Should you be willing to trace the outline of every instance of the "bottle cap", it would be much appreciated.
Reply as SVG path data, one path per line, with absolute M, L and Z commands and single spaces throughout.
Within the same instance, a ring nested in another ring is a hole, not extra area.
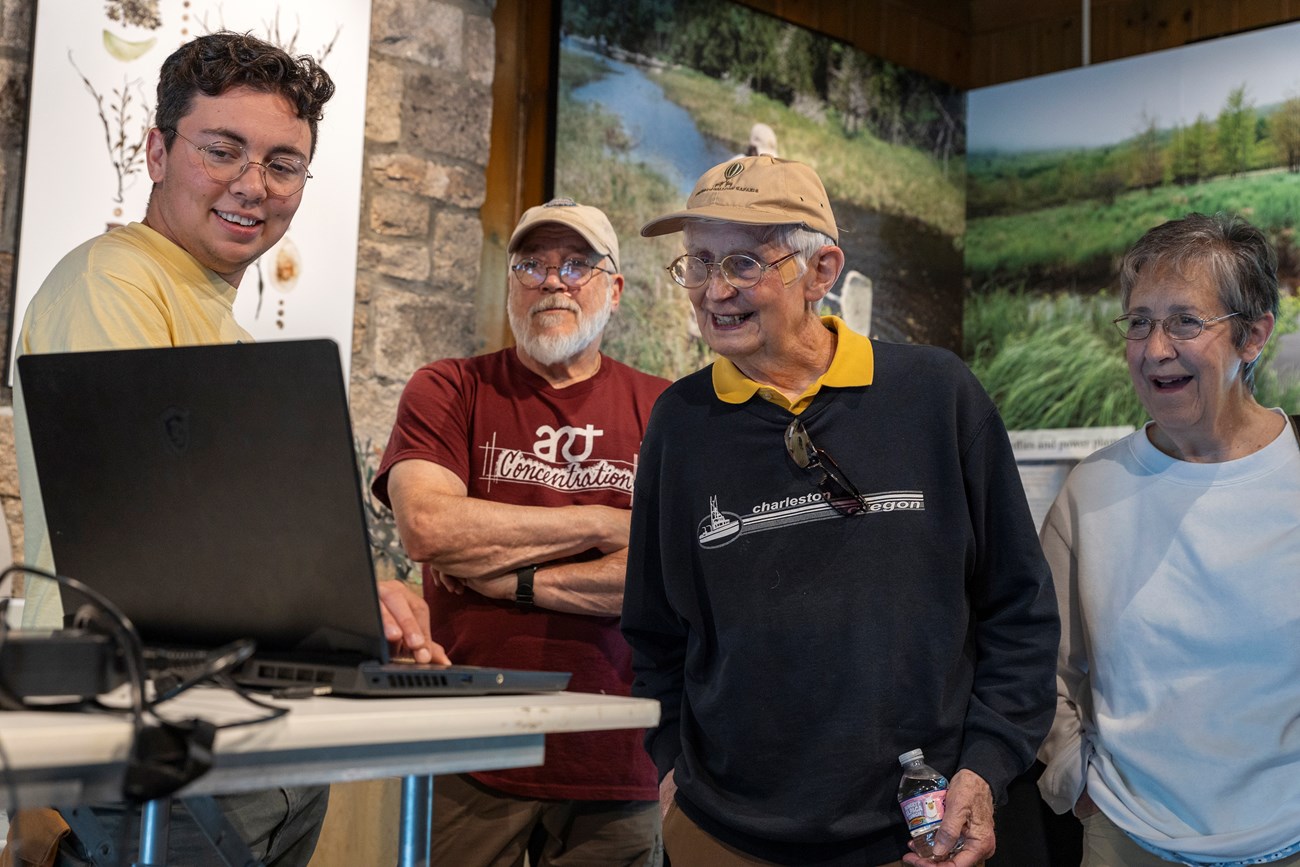
M 899 756 L 898 760 L 901 765 L 905 766 L 913 761 L 923 759 L 924 757 L 922 749 L 914 749 Z

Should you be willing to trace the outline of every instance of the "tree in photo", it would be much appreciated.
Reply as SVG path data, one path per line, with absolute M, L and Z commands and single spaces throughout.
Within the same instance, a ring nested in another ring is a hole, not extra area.
M 1218 134 L 1217 140 L 1221 171 L 1233 177 L 1246 170 L 1249 166 L 1255 140 L 1256 118 L 1253 102 L 1248 101 L 1244 83 L 1230 92 L 1219 114 L 1217 122 Z
M 1292 97 L 1284 102 L 1272 118 L 1271 133 L 1279 159 L 1284 162 L 1289 172 L 1296 173 L 1300 168 L 1300 97 Z

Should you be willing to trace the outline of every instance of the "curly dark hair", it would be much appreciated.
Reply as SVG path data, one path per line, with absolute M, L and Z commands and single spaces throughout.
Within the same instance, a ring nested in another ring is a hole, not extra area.
M 328 74 L 312 57 L 305 55 L 294 58 L 279 47 L 248 34 L 221 31 L 196 38 L 180 47 L 165 60 L 161 68 L 157 92 L 156 126 L 163 132 L 168 149 L 174 143 L 176 126 L 190 110 L 196 92 L 215 97 L 235 87 L 247 87 L 262 92 L 282 95 L 294 106 L 298 117 L 307 120 L 310 128 L 312 156 L 316 147 L 318 123 L 323 116 L 323 106 L 333 95 L 335 87 Z

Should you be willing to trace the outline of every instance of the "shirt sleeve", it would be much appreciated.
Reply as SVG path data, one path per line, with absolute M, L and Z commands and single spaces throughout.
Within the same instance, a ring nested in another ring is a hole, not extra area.
M 660 724 L 646 733 L 646 747 L 661 779 L 672 769 L 681 750 L 680 729 L 686 637 L 686 628 L 670 603 L 665 583 L 662 546 L 670 541 L 661 538 L 661 510 L 665 505 L 660 495 L 663 450 L 656 411 L 650 422 L 642 446 L 634 491 L 627 570 L 621 626 L 625 637 L 632 650 L 633 696 L 657 699 L 661 706 Z
M 961 765 L 986 779 L 999 803 L 1009 782 L 1028 768 L 1050 725 L 1053 713 L 1055 657 L 1060 629 L 1050 573 L 1039 544 L 1009 440 L 1000 418 L 986 397 L 975 404 L 989 407 L 962 459 L 975 544 L 974 561 L 967 585 L 972 608 L 975 667 L 972 693 L 965 720 Z
M 175 342 L 168 316 L 155 294 L 144 291 L 132 276 L 118 271 L 88 270 L 57 290 L 57 297 L 34 313 L 33 318 L 25 324 L 22 335 L 21 353 L 73 352 L 129 348 L 172 346 Z
M 1091 749 L 1084 735 L 1083 712 L 1077 699 L 1087 691 L 1088 671 L 1082 622 L 1077 597 L 1077 562 L 1070 539 L 1069 523 L 1063 490 L 1050 510 L 1042 532 L 1042 546 L 1053 574 L 1062 624 L 1062 636 L 1057 661 L 1055 716 L 1049 734 L 1039 750 L 1039 758 L 1047 765 L 1037 784 L 1044 799 L 1058 815 L 1070 812 L 1085 789 L 1088 761 Z
M 470 434 L 469 406 L 473 404 L 472 383 L 462 367 L 450 359 L 425 366 L 415 373 L 404 388 L 391 435 L 371 489 L 379 500 L 391 508 L 387 485 L 390 471 L 397 462 L 412 459 L 426 460 L 445 467 L 453 472 L 468 486 L 470 480 L 468 443 Z

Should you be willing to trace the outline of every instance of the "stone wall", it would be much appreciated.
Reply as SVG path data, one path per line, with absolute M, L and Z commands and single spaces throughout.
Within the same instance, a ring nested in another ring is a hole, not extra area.
M 478 210 L 483 203 L 491 117 L 491 88 L 494 65 L 494 35 L 489 2 L 442 0 L 373 0 L 362 217 L 358 263 L 356 326 L 351 391 L 357 435 L 380 446 L 386 441 L 400 390 L 416 367 L 439 357 L 471 354 L 477 350 L 474 293 L 477 285 L 483 233 Z
M 22 147 L 25 133 L 34 6 L 33 0 L 0 0 L 0 328 L 1 344 L 8 346 L 18 222 L 18 207 L 23 161 Z M 16 555 L 21 553 L 21 508 L 13 443 L 12 396 L 5 379 L 0 384 L 0 501 Z
M 352 367 L 351 400 L 357 436 L 379 448 L 385 444 L 403 384 L 417 367 L 438 357 L 471 354 L 477 350 L 474 297 L 483 235 L 478 209 L 483 203 L 488 155 L 495 45 L 491 0 L 373 0 Z M 8 339 L 24 133 L 27 121 L 33 0 L 0 0 L 0 335 Z M 21 508 L 14 460 L 10 390 L 0 385 L 0 500 L 17 552 L 21 552 Z M 321 134 L 328 135 L 328 117 Z

